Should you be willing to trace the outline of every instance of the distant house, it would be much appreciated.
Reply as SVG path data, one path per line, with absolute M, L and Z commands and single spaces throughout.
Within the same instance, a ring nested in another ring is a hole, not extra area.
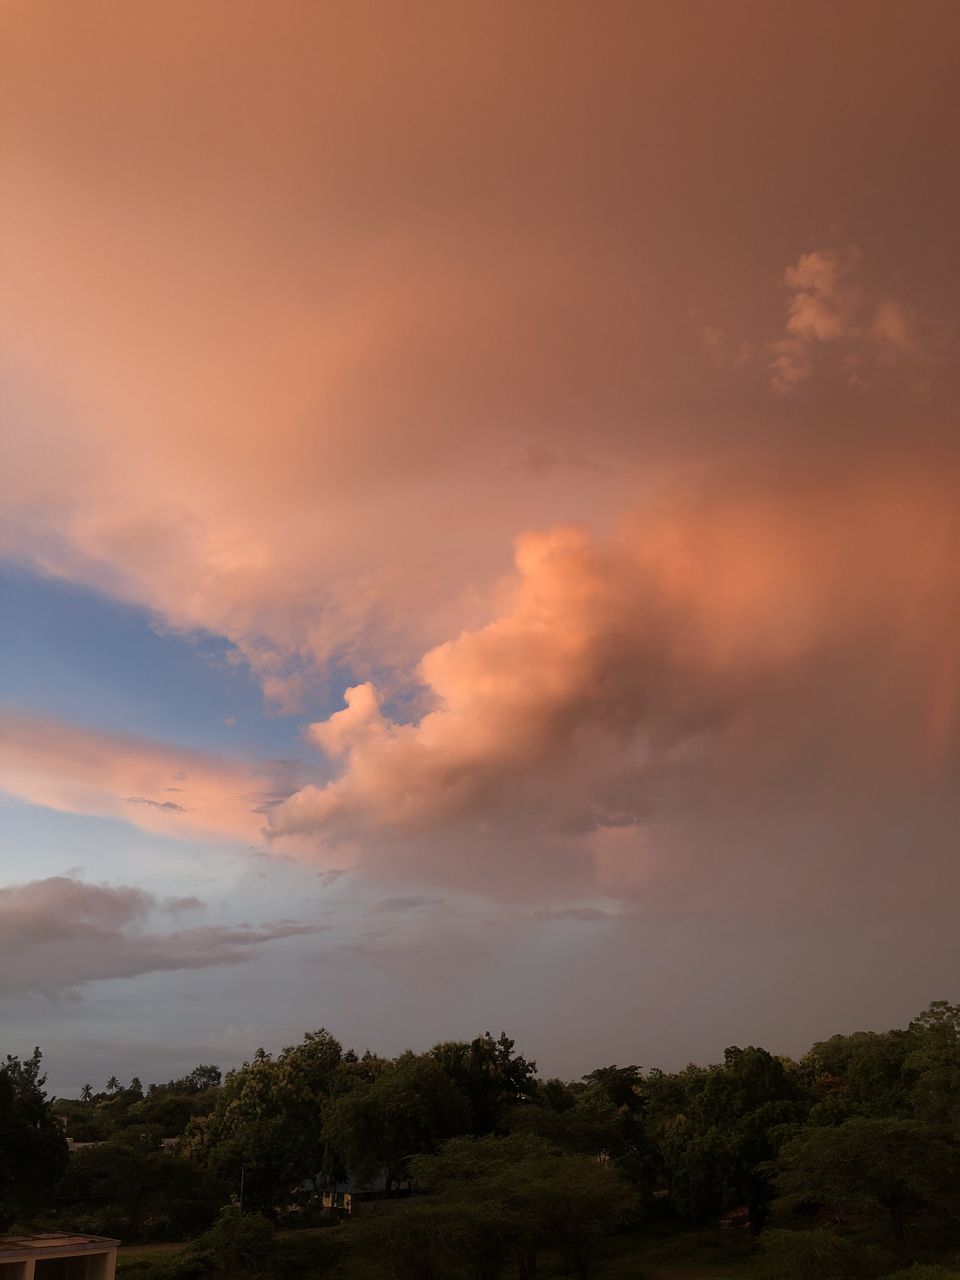
M 0 1280 L 114 1280 L 119 1240 L 102 1237 L 55 1232 L 23 1236 L 0 1237 Z
M 324 1209 L 340 1216 L 351 1216 L 362 1209 L 365 1212 L 375 1212 L 388 1206 L 388 1202 L 406 1198 L 411 1194 L 410 1188 L 398 1189 L 394 1188 L 388 1189 L 386 1174 L 382 1172 L 369 1181 L 363 1182 L 353 1179 L 333 1184 L 325 1183 L 319 1175 L 315 1180 L 306 1180 L 300 1191 L 308 1193 L 313 1192 Z

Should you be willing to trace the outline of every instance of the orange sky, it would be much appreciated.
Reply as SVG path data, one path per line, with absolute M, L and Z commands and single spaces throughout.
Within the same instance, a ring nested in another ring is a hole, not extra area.
M 827 876 L 842 896 L 862 882 L 872 849 L 881 897 L 925 865 L 955 891 L 960 637 L 957 162 L 959 8 L 946 0 L 905 7 L 859 1 L 488 4 L 8 2 L 3 8 L 3 261 L 4 557 L 21 572 L 137 607 L 171 638 L 216 635 L 263 690 L 265 711 L 300 725 L 307 764 L 280 789 L 268 753 L 190 755 L 190 830 L 393 884 L 476 893 L 502 902 L 613 896 L 628 916 L 712 901 L 720 914 L 744 885 L 772 910 L 771 863 L 796 893 L 788 912 L 814 919 Z M 165 831 L 165 811 L 130 799 L 164 789 L 188 750 L 139 722 L 113 733 L 92 704 L 81 717 L 18 705 L 9 722 L 7 792 L 29 803 Z

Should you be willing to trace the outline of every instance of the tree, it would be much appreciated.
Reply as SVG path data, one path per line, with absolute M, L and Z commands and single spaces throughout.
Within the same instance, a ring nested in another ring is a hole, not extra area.
M 811 1114 L 812 1123 L 838 1123 L 855 1116 L 878 1118 L 888 1116 L 908 1117 L 911 1112 L 911 1074 L 907 1065 L 911 1037 L 904 1031 L 891 1031 L 886 1033 L 858 1032 L 851 1035 L 838 1035 L 814 1045 L 803 1061 L 802 1068 L 811 1084 L 816 1102 Z
M 536 1091 L 536 1063 L 514 1053 L 514 1041 L 503 1032 L 496 1041 L 488 1031 L 468 1043 L 456 1041 L 440 1043 L 431 1050 L 432 1055 L 468 1099 L 471 1110 L 471 1131 L 478 1136 L 493 1132 L 498 1126 L 508 1108 L 530 1101 Z
M 46 1078 L 41 1072 L 42 1056 L 39 1048 L 35 1048 L 31 1058 L 23 1060 L 9 1054 L 0 1070 L 0 1229 L 41 1204 L 66 1167 L 68 1151 L 63 1128 L 53 1111 L 44 1089 Z
M 118 1092 L 121 1086 L 118 1078 L 113 1074 L 108 1080 L 106 1086 L 107 1091 L 113 1093 Z
M 937 1000 L 909 1025 L 910 1051 L 905 1061 L 914 1082 L 911 1097 L 914 1115 L 923 1122 L 940 1126 L 952 1133 L 956 1140 L 960 1141 L 960 1006 Z
M 491 1270 L 507 1251 L 515 1258 L 522 1280 L 534 1275 L 538 1253 L 546 1246 L 558 1249 L 578 1280 L 587 1279 L 605 1231 L 635 1210 L 635 1198 L 611 1165 L 599 1163 L 595 1158 L 567 1154 L 541 1139 L 518 1133 L 507 1137 L 456 1138 L 445 1144 L 435 1156 L 418 1157 L 410 1163 L 416 1180 L 431 1191 L 431 1199 L 440 1209 L 470 1215 L 482 1210 L 482 1218 L 473 1217 L 475 1231 L 467 1238 L 466 1257 L 486 1256 Z
M 708 1070 L 689 1069 L 682 1074 L 683 1093 L 674 1103 L 683 1109 L 664 1123 L 660 1132 L 660 1146 L 674 1203 L 684 1217 L 703 1219 L 745 1205 L 753 1232 L 761 1230 L 771 1196 L 769 1164 L 782 1140 L 802 1117 L 803 1109 L 797 1084 L 781 1061 L 759 1047 L 726 1049 L 723 1063 Z
M 822 1229 L 799 1231 L 776 1230 L 764 1232 L 761 1238 L 760 1255 L 750 1274 L 757 1280 L 835 1280 L 864 1280 L 889 1270 L 889 1257 L 879 1250 L 845 1238 L 834 1232 Z
M 645 1103 L 641 1070 L 638 1066 L 633 1065 L 621 1068 L 613 1065 L 608 1067 L 597 1069 L 583 1077 L 584 1083 L 604 1096 L 616 1108 L 623 1108 L 635 1115 L 643 1112 Z
M 406 1179 L 409 1157 L 434 1151 L 442 1140 L 468 1131 L 471 1113 L 466 1099 L 433 1056 L 418 1056 L 408 1052 L 376 1074 L 374 1078 L 330 1100 L 323 1108 L 323 1129 L 327 1152 L 325 1166 L 332 1178 L 347 1171 L 361 1181 L 370 1181 L 382 1171 L 389 1189 Z
M 92 1087 L 88 1082 L 82 1086 L 80 1098 L 83 1103 L 88 1104 L 93 1100 L 93 1092 Z
M 200 1171 L 192 1162 L 161 1151 L 158 1132 L 144 1129 L 126 1128 L 113 1140 L 85 1147 L 73 1153 L 56 1192 L 56 1200 L 64 1216 L 82 1215 L 92 1230 L 129 1239 L 156 1238 L 181 1238 L 207 1226 L 222 1203 L 217 1187 L 206 1184 Z
M 192 1121 L 184 1136 L 183 1151 L 192 1156 L 227 1188 L 237 1191 L 243 1171 L 246 1204 L 268 1212 L 287 1199 L 292 1189 L 324 1167 L 324 1146 L 321 1128 L 321 1107 L 334 1086 L 342 1054 L 341 1045 L 327 1031 L 308 1032 L 300 1045 L 286 1047 L 275 1060 L 261 1048 L 240 1070 L 229 1073 L 210 1114 Z
M 213 1277 L 217 1280 L 265 1280 L 275 1274 L 275 1249 L 273 1229 L 266 1218 L 256 1213 L 240 1213 L 238 1207 L 232 1205 L 222 1210 L 215 1223 L 189 1249 L 190 1260 L 200 1264 L 203 1275 Z
M 955 1189 L 960 1178 L 960 1151 L 934 1131 L 906 1120 L 854 1118 L 836 1127 L 810 1127 L 797 1134 L 780 1150 L 776 1183 L 780 1205 L 787 1210 L 812 1205 L 829 1206 L 837 1212 L 885 1220 L 896 1242 L 903 1243 L 910 1220 L 922 1211 L 949 1216 L 956 1213 Z

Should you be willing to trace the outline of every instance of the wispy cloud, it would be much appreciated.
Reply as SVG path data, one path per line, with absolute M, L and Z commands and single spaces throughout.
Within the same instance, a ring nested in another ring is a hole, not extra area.
M 321 925 L 291 921 L 263 924 L 212 925 L 158 932 L 148 926 L 151 919 L 203 907 L 197 898 L 159 900 L 143 890 L 127 885 L 92 884 L 73 877 L 58 876 L 0 888 L 0 996 L 19 994 L 55 995 L 76 990 L 95 980 L 135 977 L 142 974 L 240 964 L 258 954 L 266 943 L 319 932 Z
M 251 766 L 239 760 L 214 756 L 139 737 L 105 732 L 9 709 L 0 715 L 0 789 L 29 802 L 65 811 L 119 817 L 151 831 L 186 838 L 202 835 L 251 841 L 257 839 L 269 809 L 293 788 L 293 775 L 287 767 Z M 172 791 L 179 795 L 177 801 L 152 798 Z
M 555 921 L 570 920 L 587 923 L 602 923 L 617 919 L 620 913 L 596 907 L 585 906 L 581 907 L 560 908 L 551 910 L 540 910 L 533 913 L 535 919 L 542 921 Z

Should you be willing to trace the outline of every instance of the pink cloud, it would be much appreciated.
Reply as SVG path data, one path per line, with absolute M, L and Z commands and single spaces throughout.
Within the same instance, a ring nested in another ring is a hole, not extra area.
M 783 275 L 790 292 L 784 337 L 773 344 L 771 384 L 776 391 L 787 394 L 809 379 L 828 351 L 841 353 L 843 367 L 848 370 L 847 387 L 863 390 L 876 382 L 888 382 L 892 370 L 911 383 L 938 359 L 947 333 L 943 326 L 920 321 L 915 310 L 904 302 L 885 296 L 868 275 L 862 251 L 855 245 L 845 249 L 819 250 L 804 254 Z
M 641 42 L 629 6 L 600 27 L 576 5 L 545 36 L 499 11 L 423 24 L 384 14 L 375 31 L 351 5 L 330 16 L 309 9 L 264 31 L 198 14 L 117 25 L 62 15 L 55 32 L 28 6 L 19 6 L 4 44 L 11 141 L 0 200 L 12 250 L 4 260 L 4 404 L 15 427 L 4 438 L 6 556 L 153 611 L 164 627 L 225 635 L 280 709 L 315 700 L 331 658 L 364 674 L 387 663 L 402 675 L 430 647 L 489 616 L 488 590 L 505 568 L 516 531 L 565 523 L 602 524 L 664 475 L 769 447 L 769 413 L 738 393 L 718 403 L 714 365 L 744 370 L 769 333 L 755 318 L 775 302 L 785 247 L 806 242 L 809 176 L 795 166 L 768 180 L 770 154 L 805 154 L 813 109 L 797 41 L 809 35 L 776 7 L 736 34 L 720 12 L 699 15 L 695 35 L 679 9 L 648 16 Z M 822 76 L 816 111 L 850 170 L 865 164 L 863 132 L 854 128 L 842 151 L 839 122 L 886 112 L 879 157 L 930 128 L 925 85 L 953 86 L 954 70 L 940 42 L 927 38 L 925 70 L 894 109 L 877 87 L 888 81 L 847 56 L 833 88 L 846 110 L 832 111 Z M 826 348 L 847 285 L 824 250 L 794 265 L 796 312 L 778 376 L 791 386 Z M 777 113 L 757 108 L 758 64 L 778 66 Z M 878 312 L 876 346 L 896 355 L 903 314 Z M 864 50 L 853 18 L 836 16 L 830 49 Z M 699 306 L 708 360 L 690 369 L 690 305 Z M 901 47 L 888 18 L 870 56 Z M 219 61 L 214 97 L 203 59 L 187 52 L 206 48 Z M 818 180 L 831 209 L 837 186 L 828 164 Z M 705 113 L 675 111 L 677 99 L 711 104 Z M 756 225 L 744 236 L 741 211 L 756 208 Z M 722 189 L 730 207 L 704 219 Z M 873 299 L 903 308 L 898 288 Z M 923 174 L 950 182 L 947 165 Z
M 947 638 L 960 622 L 960 583 L 953 549 L 960 537 L 954 486 L 933 471 L 879 471 L 737 488 L 677 498 L 626 519 L 609 539 L 569 526 L 518 539 L 516 577 L 502 615 L 427 652 L 418 667 L 430 709 L 411 723 L 389 718 L 371 682 L 348 689 L 345 708 L 310 728 L 309 735 L 340 771 L 327 785 L 304 787 L 273 810 L 270 826 L 275 837 L 312 835 L 324 842 L 361 838 L 371 847 L 419 841 L 443 878 L 446 846 L 455 839 L 461 852 L 487 827 L 530 858 L 553 856 L 543 842 L 566 841 L 582 860 L 603 867 L 602 886 L 641 884 L 664 843 L 656 828 L 680 791 L 693 786 L 700 811 L 736 795 L 745 814 L 794 791 L 819 806 L 836 798 L 855 809 L 880 779 L 893 791 L 928 786 L 930 741 L 936 740 L 940 768 L 950 769 L 957 742 L 956 715 L 944 724 L 942 663 L 957 667 Z M 820 767 L 807 756 L 815 741 Z
M 10 710 L 0 718 L 0 789 L 28 802 L 61 810 L 120 818 L 146 830 L 179 838 L 210 837 L 257 842 L 265 821 L 264 810 L 273 796 L 269 773 L 232 760 L 130 736 L 102 732 Z

